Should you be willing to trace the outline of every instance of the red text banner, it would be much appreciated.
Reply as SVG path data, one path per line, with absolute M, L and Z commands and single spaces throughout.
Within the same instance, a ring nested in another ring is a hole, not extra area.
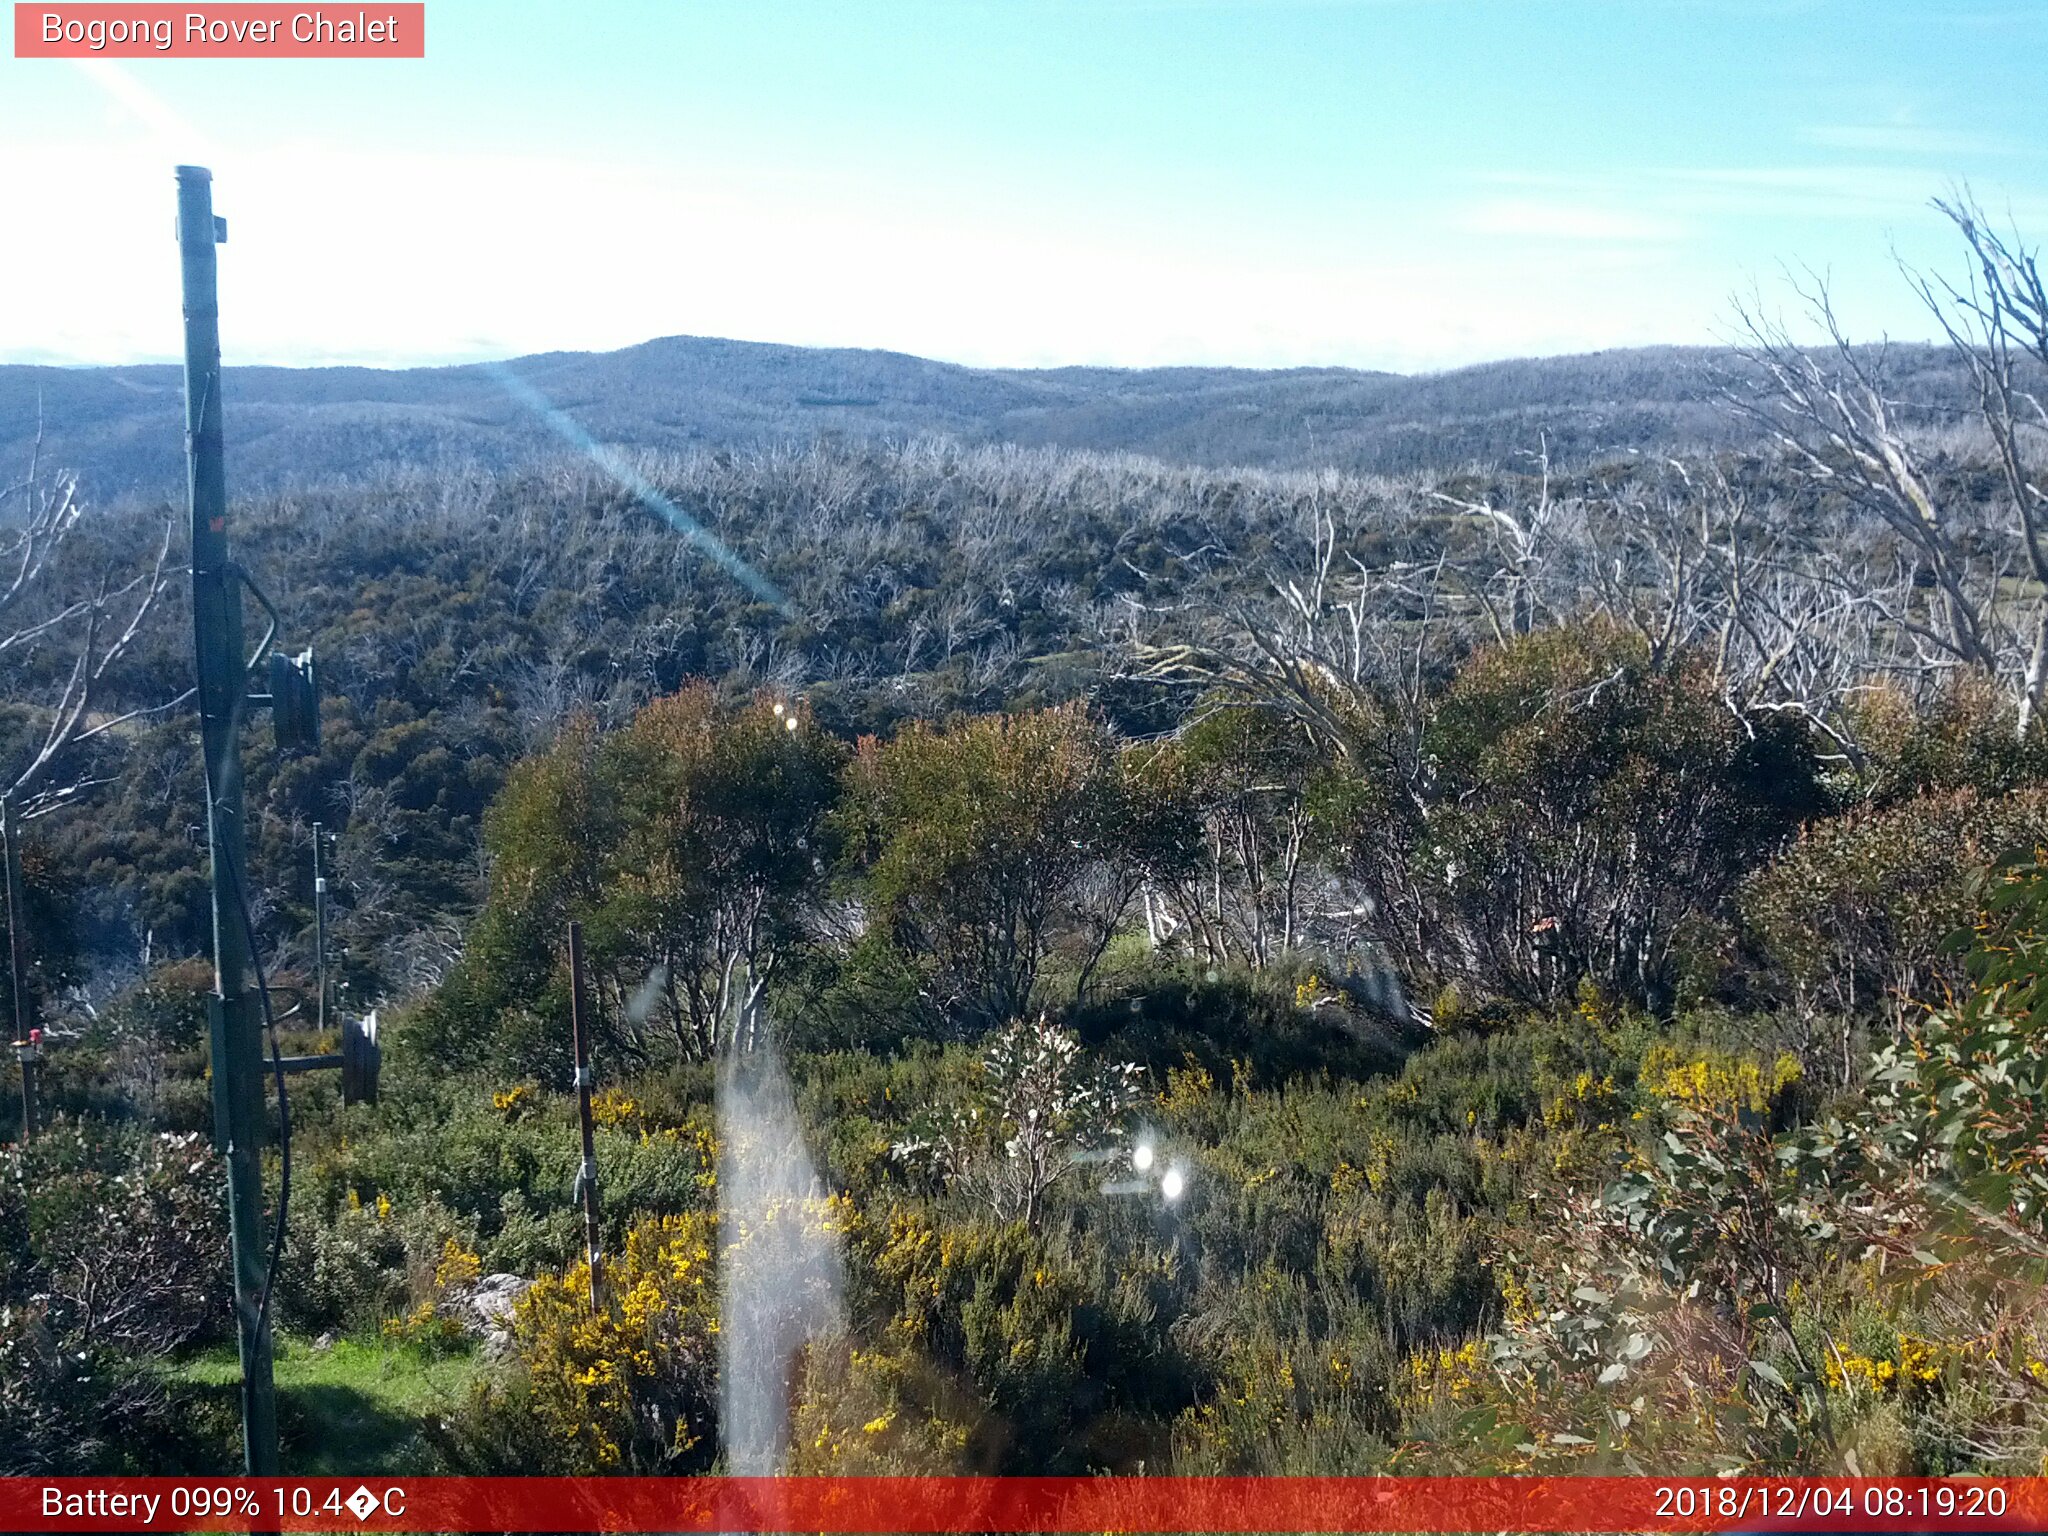
M 14 4 L 14 50 L 16 58 L 424 58 L 426 6 L 422 3 L 378 3 L 358 6 L 255 3 L 203 4 L 198 5 L 19 3 Z
M 358 1479 L 0 1478 L 0 1529 L 16 1532 L 357 1531 L 938 1533 L 943 1532 L 1893 1532 L 2048 1531 L 2048 1479 L 1723 1479 L 1572 1477 L 1428 1478 L 653 1478 L 408 1479 L 371 1476 Z

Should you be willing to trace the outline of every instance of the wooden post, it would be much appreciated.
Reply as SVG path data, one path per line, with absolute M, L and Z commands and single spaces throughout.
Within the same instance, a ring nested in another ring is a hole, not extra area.
M 585 1218 L 586 1248 L 589 1270 L 590 1305 L 594 1313 L 601 1307 L 602 1259 L 597 1177 L 595 1159 L 589 1022 L 585 1015 L 584 969 L 581 924 L 572 920 L 567 930 L 571 978 L 571 1022 L 581 1135 L 582 1163 L 577 1182 Z

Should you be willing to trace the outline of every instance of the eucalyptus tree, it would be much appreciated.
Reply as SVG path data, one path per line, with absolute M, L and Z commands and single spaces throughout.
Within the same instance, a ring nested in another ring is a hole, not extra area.
M 1960 668 L 1996 679 L 2014 701 L 2019 734 L 2028 733 L 2048 690 L 2048 485 L 2040 460 L 2048 427 L 2041 390 L 2048 381 L 2048 304 L 2034 251 L 2017 231 L 2000 231 L 1965 193 L 1934 203 L 1963 238 L 1968 267 L 1960 279 L 1906 270 L 1907 279 L 1945 333 L 1974 398 L 1914 400 L 1898 378 L 1891 347 L 1854 345 L 1822 277 L 1794 281 L 1793 289 L 1821 343 L 1805 345 L 1758 301 L 1738 304 L 1739 353 L 1750 376 L 1723 389 L 1728 403 L 1762 430 L 1810 491 L 1851 508 L 1878 539 L 1860 575 L 1861 597 L 1879 613 L 1889 634 L 1866 660 L 1869 668 L 1926 684 Z M 1988 446 L 1996 475 L 1989 484 L 1943 447 L 1958 422 L 1972 424 Z
M 566 1043 L 567 980 L 562 946 L 568 921 L 582 921 L 602 1041 L 643 1062 L 660 1052 L 695 1060 L 761 1043 L 768 981 L 804 936 L 806 917 L 823 896 L 825 815 L 836 793 L 842 750 L 797 703 L 763 692 L 744 704 L 722 699 L 708 683 L 694 682 L 645 706 L 628 724 L 606 735 L 588 715 L 574 719 L 550 748 L 516 765 L 485 820 L 490 890 L 460 960 L 421 1014 L 420 1038 L 442 1056 L 489 1049 L 536 1069 L 558 1064 Z
M 17 1038 L 26 1038 L 31 1023 L 32 995 L 21 843 L 26 825 L 82 802 L 111 776 L 93 745 L 110 741 L 129 723 L 174 707 L 191 696 L 189 690 L 165 701 L 139 705 L 120 692 L 120 665 L 142 634 L 172 578 L 171 541 L 175 520 L 167 516 L 152 556 L 94 540 L 92 509 L 79 495 L 76 475 L 43 469 L 40 429 L 23 479 L 0 489 L 0 667 L 13 718 L 8 756 L 0 770 L 0 857 L 7 899 L 10 992 Z
M 928 1023 L 971 1030 L 992 1028 L 1023 1015 L 1057 932 L 1086 904 L 1088 877 L 1121 855 L 1127 824 L 1126 778 L 1114 743 L 1107 730 L 1076 705 L 1033 712 L 969 718 L 947 729 L 913 721 L 888 742 L 863 738 L 851 765 L 839 818 L 872 930 L 909 964 Z M 1115 911 L 1096 930 L 1112 931 L 1134 888 L 1125 885 Z

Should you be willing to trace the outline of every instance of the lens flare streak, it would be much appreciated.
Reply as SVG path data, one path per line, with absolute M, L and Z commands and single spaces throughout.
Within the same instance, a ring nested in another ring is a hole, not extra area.
M 759 600 L 792 617 L 792 607 L 779 589 L 630 466 L 618 454 L 598 443 L 583 427 L 553 405 L 539 390 L 501 363 L 485 363 L 481 367 L 512 396 L 533 411 L 558 436 L 585 455 L 606 474 L 708 556 Z

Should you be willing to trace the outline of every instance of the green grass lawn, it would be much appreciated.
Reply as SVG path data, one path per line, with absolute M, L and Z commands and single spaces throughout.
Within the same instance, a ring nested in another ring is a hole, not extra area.
M 316 1349 L 307 1341 L 279 1338 L 275 1361 L 283 1469 L 287 1474 L 315 1476 L 381 1472 L 424 1472 L 432 1469 L 432 1452 L 422 1428 L 460 1403 L 484 1363 L 478 1353 L 433 1354 L 408 1345 L 377 1340 L 342 1339 L 325 1349 Z M 239 1380 L 238 1356 L 232 1344 L 198 1353 L 168 1368 L 171 1379 L 220 1397 L 232 1409 Z

